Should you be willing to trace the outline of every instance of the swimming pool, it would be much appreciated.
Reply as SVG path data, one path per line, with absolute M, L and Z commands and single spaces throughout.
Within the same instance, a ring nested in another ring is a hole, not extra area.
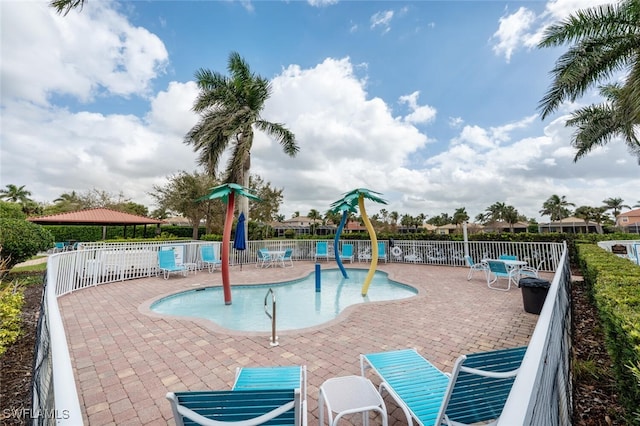
M 417 294 L 417 290 L 410 286 L 389 280 L 387 273 L 376 271 L 366 297 L 361 296 L 362 284 L 368 271 L 363 269 L 347 269 L 349 278 L 345 280 L 338 269 L 326 269 L 321 272 L 321 292 L 315 292 L 315 272 L 299 280 L 273 284 L 232 286 L 233 303 L 225 306 L 221 287 L 211 287 L 181 292 L 161 299 L 153 303 L 150 308 L 155 313 L 207 319 L 224 328 L 241 331 L 271 331 L 271 323 L 264 311 L 264 302 L 268 290 L 272 289 L 275 295 L 277 304 L 277 330 L 293 330 L 314 326 L 334 319 L 347 307 L 355 304 L 408 298 Z M 268 298 L 268 307 L 271 312 L 271 297 Z

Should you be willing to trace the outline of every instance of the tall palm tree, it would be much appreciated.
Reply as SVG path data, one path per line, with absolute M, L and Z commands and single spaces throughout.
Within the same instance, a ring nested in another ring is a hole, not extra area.
M 571 206 L 575 206 L 575 204 L 567 201 L 565 196 L 559 196 L 555 194 L 548 198 L 543 204 L 543 208 L 538 212 L 543 216 L 547 215 L 550 216 L 550 221 L 558 221 L 564 218 L 569 217 L 571 213 L 568 207 Z
M 204 166 L 211 176 L 215 176 L 222 156 L 227 149 L 231 149 L 231 154 L 222 181 L 226 183 L 236 183 L 249 188 L 250 152 L 253 144 L 254 128 L 267 133 L 278 141 L 287 155 L 294 157 L 299 150 L 294 134 L 282 124 L 269 122 L 261 118 L 261 113 L 270 94 L 270 84 L 268 80 L 251 72 L 249 66 L 237 52 L 231 52 L 228 61 L 229 77 L 206 69 L 201 69 L 194 73 L 199 90 L 199 94 L 194 103 L 193 110 L 201 115 L 199 121 L 187 134 L 184 140 L 186 144 L 193 145 L 194 151 L 198 153 L 198 163 Z M 244 198 L 240 210 L 244 212 L 248 222 L 248 199 Z
M 631 209 L 631 207 L 627 205 L 623 204 L 623 198 L 615 198 L 614 197 L 603 200 L 605 210 L 612 210 L 614 219 L 618 216 L 623 208 Z
M 557 61 L 552 73 L 555 78 L 539 105 L 543 119 L 552 113 L 566 100 L 574 101 L 596 85 L 603 83 L 620 71 L 630 70 L 623 85 L 605 85 L 600 89 L 607 103 L 578 109 L 565 124 L 578 127 L 571 144 L 578 149 L 574 162 L 597 146 L 604 145 L 615 135 L 623 136 L 632 153 L 640 158 L 640 143 L 636 137 L 634 126 L 640 124 L 640 28 L 640 0 L 625 0 L 619 3 L 580 10 L 559 23 L 548 27 L 538 47 L 555 47 L 568 43 L 574 43 Z

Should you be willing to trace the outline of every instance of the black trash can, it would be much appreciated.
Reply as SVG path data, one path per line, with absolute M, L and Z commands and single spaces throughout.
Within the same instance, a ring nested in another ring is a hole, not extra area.
M 524 277 L 519 280 L 518 285 L 521 288 L 523 299 L 524 310 L 529 313 L 540 314 L 545 301 L 548 290 L 551 284 L 549 281 L 543 279 L 532 277 Z

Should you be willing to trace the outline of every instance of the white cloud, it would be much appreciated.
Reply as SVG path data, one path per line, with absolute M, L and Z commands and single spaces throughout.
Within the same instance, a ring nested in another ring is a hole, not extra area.
M 73 96 L 84 102 L 90 101 L 99 92 L 124 96 L 149 94 L 150 82 L 164 69 L 169 55 L 160 39 L 143 28 L 132 26 L 125 18 L 109 8 L 111 3 L 90 2 L 84 6 L 82 13 L 71 13 L 66 16 L 60 16 L 44 3 L 2 2 L 1 26 L 2 30 L 2 64 L 1 71 L 3 100 L 12 99 L 26 99 L 43 105 L 51 93 Z
M 522 47 L 529 48 L 535 48 L 542 38 L 545 30 L 549 25 L 557 23 L 579 10 L 591 8 L 606 4 L 611 4 L 611 0 L 551 0 L 546 3 L 544 11 L 538 15 L 527 7 L 520 7 L 516 12 L 502 16 L 499 20 L 499 27 L 490 40 L 494 42 L 493 50 L 496 55 L 503 55 L 508 63 L 513 54 Z
M 340 0 L 307 0 L 310 5 L 315 7 L 319 7 L 328 6 L 336 4 Z
M 422 106 L 418 105 L 417 101 L 420 91 L 416 91 L 411 94 L 402 96 L 398 99 L 401 104 L 407 104 L 411 111 L 411 113 L 404 117 L 404 121 L 414 124 L 418 124 L 427 123 L 434 120 L 436 115 L 436 109 L 427 105 Z
M 370 19 L 371 25 L 370 29 L 374 29 L 380 26 L 383 30 L 383 34 L 390 31 L 390 23 L 394 15 L 394 11 L 388 10 L 386 11 L 382 11 L 376 12 Z
M 524 7 L 520 7 L 515 13 L 501 17 L 499 20 L 499 28 L 494 34 L 492 38 L 498 40 L 493 47 L 493 51 L 499 55 L 504 55 L 508 63 L 513 53 L 520 45 L 525 44 L 530 35 L 528 31 L 533 24 L 536 18 L 535 13 Z

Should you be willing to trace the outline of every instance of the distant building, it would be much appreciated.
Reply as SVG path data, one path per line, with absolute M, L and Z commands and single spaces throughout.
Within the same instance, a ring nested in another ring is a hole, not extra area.
M 539 223 L 538 228 L 540 233 L 598 233 L 603 234 L 602 226 L 592 221 L 586 222 L 582 219 L 573 216 L 571 217 L 565 218 L 559 221 L 544 223 Z
M 315 234 L 321 236 L 334 234 L 337 228 L 335 225 L 323 225 L 322 220 L 313 219 L 303 216 L 299 216 L 280 222 L 276 222 L 271 224 L 276 237 L 284 237 L 286 232 L 289 230 L 293 230 L 296 235 L 312 235 L 315 227 Z
M 640 234 L 640 209 L 635 209 L 619 214 L 616 219 L 616 226 L 620 228 L 623 232 Z
M 511 224 L 504 221 L 498 221 L 489 223 L 484 226 L 484 232 L 493 232 L 498 233 L 507 232 L 520 233 L 527 232 L 529 224 L 530 223 L 521 221 Z

